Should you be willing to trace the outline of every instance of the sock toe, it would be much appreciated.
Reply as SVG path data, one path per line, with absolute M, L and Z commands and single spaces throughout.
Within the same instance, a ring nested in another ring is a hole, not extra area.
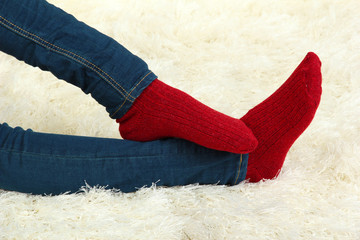
M 248 139 L 246 139 L 247 145 L 248 147 L 246 151 L 247 152 L 243 151 L 243 152 L 248 153 L 252 152 L 256 149 L 258 145 L 258 141 L 252 132 L 251 131 L 251 135 L 250 133 Z
M 303 68 L 304 73 L 304 77 L 306 85 L 306 91 L 309 97 L 313 100 L 315 105 L 317 106 L 319 104 L 322 91 L 322 86 L 321 88 L 322 83 L 321 66 L 321 62 L 317 55 L 315 53 L 309 52 L 305 58 L 307 61 L 307 65 Z

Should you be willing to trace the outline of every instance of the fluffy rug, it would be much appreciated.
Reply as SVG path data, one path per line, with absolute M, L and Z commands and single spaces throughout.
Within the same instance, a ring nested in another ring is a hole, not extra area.
M 185 91 L 214 108 L 235 117 L 240 117 L 280 86 L 309 51 L 315 51 L 322 60 L 323 84 L 323 98 L 314 121 L 290 150 L 280 176 L 276 179 L 255 184 L 243 183 L 233 187 L 195 185 L 169 188 L 149 187 L 130 194 L 84 186 L 83 193 L 41 197 L 0 190 L 0 239 L 228 239 L 360 239 L 360 105 L 360 2 L 356 0 L 323 0 L 293 1 L 241 0 L 218 1 L 212 0 L 189 1 L 147 0 L 136 1 L 116 0 L 97 1 L 93 0 L 51 0 L 51 2 L 119 41 L 131 51 L 144 59 L 161 80 Z M 32 68 L 4 54 L 0 54 L 0 121 L 41 132 L 119 138 L 116 123 L 110 119 L 102 106 L 76 88 L 36 68 Z

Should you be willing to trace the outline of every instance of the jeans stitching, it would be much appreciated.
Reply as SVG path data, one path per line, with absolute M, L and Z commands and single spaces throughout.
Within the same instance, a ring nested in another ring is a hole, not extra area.
M 145 158 L 143 157 L 152 158 L 150 157 L 157 158 L 159 154 L 151 155 L 131 156 L 90 156 L 70 155 L 65 155 L 46 153 L 42 153 L 32 152 L 22 151 L 4 148 L 5 149 L 0 149 L 0 153 L 17 154 L 21 155 L 22 154 L 35 157 L 37 156 L 42 157 L 49 157 L 61 159 L 72 159 L 87 160 L 87 162 L 103 160 L 106 159 L 110 161 L 111 160 L 118 161 L 122 160 L 126 160 L 136 158 Z M 41 161 L 38 158 L 37 161 Z
M 124 103 L 128 100 L 132 103 L 135 99 L 134 97 L 130 95 L 131 93 L 127 93 L 127 91 L 120 85 L 107 73 L 99 67 L 94 64 L 86 59 L 72 52 L 62 48 L 50 43 L 38 36 L 27 31 L 16 25 L 10 21 L 1 16 L 0 17 L 2 20 L 3 18 L 2 24 L 17 33 L 24 37 L 34 41 L 34 42 L 39 44 L 40 45 L 48 48 L 55 52 L 59 53 L 68 57 L 96 72 L 101 77 L 118 91 L 119 93 L 125 97 L 125 99 Z M 118 86 L 125 92 L 125 94 L 121 92 L 119 88 L 118 88 L 102 74 L 103 73 L 107 76 Z M 82 60 L 76 59 L 74 56 L 78 57 Z M 14 28 L 20 29 L 23 33 L 18 30 Z M 130 96 L 133 100 L 128 99 Z M 68 53 L 72 54 L 73 56 L 70 55 L 66 53 Z M 25 35 L 24 33 L 28 34 L 29 36 Z M 12 26 L 8 25 L 8 24 L 11 24 Z M 8 23 L 4 23 L 4 21 Z
M 243 159 L 242 158 L 243 154 L 241 154 L 240 158 L 239 167 L 237 172 L 236 177 L 234 184 L 235 185 L 236 185 L 240 175 L 242 162 Z
M 131 94 L 138 86 L 146 77 L 152 73 L 151 71 L 147 73 L 135 86 L 130 92 L 129 94 Z M 125 100 L 122 104 L 110 117 L 112 117 L 122 108 L 125 103 Z

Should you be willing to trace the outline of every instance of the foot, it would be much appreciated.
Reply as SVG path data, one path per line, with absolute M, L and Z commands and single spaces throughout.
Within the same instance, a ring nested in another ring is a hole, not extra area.
M 258 141 L 258 148 L 249 154 L 248 169 L 246 178 L 253 182 L 257 182 L 263 179 L 271 179 L 277 176 L 281 169 L 288 151 L 297 138 L 301 135 L 311 122 L 314 116 L 319 104 L 322 91 L 321 86 L 322 79 L 320 69 L 322 64 L 316 54 L 312 53 L 308 53 L 304 59 L 284 84 L 274 93 L 264 101 L 249 111 L 241 120 L 251 129 Z
M 143 92 L 136 100 L 131 108 L 122 118 L 117 120 L 120 125 L 119 131 L 124 139 L 139 141 L 150 141 L 163 138 L 172 137 L 185 139 L 206 147 L 217 150 L 238 153 L 247 153 L 253 151 L 257 145 L 257 141 L 252 132 L 241 120 L 227 116 L 206 106 L 180 90 L 173 88 L 156 79 Z

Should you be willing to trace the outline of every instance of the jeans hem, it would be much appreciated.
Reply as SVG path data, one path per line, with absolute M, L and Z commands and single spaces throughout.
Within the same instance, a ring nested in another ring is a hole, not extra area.
M 247 171 L 248 159 L 249 154 L 241 154 L 240 156 L 240 160 L 238 161 L 237 172 L 236 170 L 235 180 L 233 184 L 234 185 L 235 185 L 245 180 Z
M 110 114 L 110 117 L 114 119 L 118 119 L 124 116 L 126 113 L 131 107 L 135 101 L 137 97 L 139 97 L 142 92 L 158 77 L 151 71 L 149 71 L 143 76 L 137 82 L 131 89 L 129 93 L 134 100 L 127 98 L 125 99 L 123 103 L 120 104 L 114 112 Z

